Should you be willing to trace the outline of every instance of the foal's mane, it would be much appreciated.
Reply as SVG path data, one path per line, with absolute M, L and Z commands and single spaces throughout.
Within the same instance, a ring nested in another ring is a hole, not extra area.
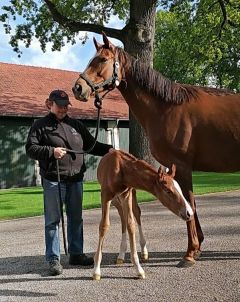
M 129 63 L 131 71 L 131 75 L 138 84 L 156 97 L 160 99 L 161 102 L 176 104 L 181 104 L 184 102 L 189 101 L 194 99 L 198 99 L 199 93 L 201 90 L 209 94 L 220 95 L 233 94 L 235 93 L 227 90 L 208 87 L 197 86 L 185 84 L 176 83 L 165 77 L 160 73 L 142 62 L 133 58 L 121 48 L 117 47 L 118 55 L 120 59 L 124 57 Z
M 155 173 L 157 172 L 155 168 L 145 161 L 143 160 L 141 160 L 137 158 L 133 155 L 129 153 L 124 152 L 123 150 L 119 150 L 118 152 L 120 152 L 124 157 L 138 165 L 142 168 L 143 166 L 147 168 L 148 170 L 153 172 Z

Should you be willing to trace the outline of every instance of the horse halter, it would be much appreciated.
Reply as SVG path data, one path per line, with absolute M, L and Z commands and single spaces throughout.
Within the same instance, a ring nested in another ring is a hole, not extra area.
M 102 103 L 102 99 L 104 98 L 106 94 L 118 86 L 120 82 L 119 81 L 118 75 L 119 67 L 120 66 L 118 61 L 116 60 L 115 59 L 113 66 L 113 73 L 111 77 L 97 84 L 96 84 L 91 80 L 88 78 L 86 74 L 82 73 L 79 75 L 87 84 L 95 95 L 95 99 L 94 103 L 97 108 L 101 108 Z M 98 90 L 103 87 L 105 91 L 107 89 L 106 93 L 102 96 L 100 98 Z

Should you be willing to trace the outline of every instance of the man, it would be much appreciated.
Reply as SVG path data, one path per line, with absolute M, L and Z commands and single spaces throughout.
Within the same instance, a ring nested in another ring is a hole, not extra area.
M 68 116 L 67 114 L 70 104 L 68 95 L 63 90 L 55 90 L 50 93 L 49 97 L 46 101 L 46 105 L 50 112 L 44 117 L 36 121 L 30 129 L 26 145 L 26 153 L 32 158 L 39 161 L 40 172 L 44 194 L 45 241 L 46 249 L 46 259 L 49 263 L 49 271 L 51 275 L 58 275 L 62 273 L 63 269 L 60 260 L 59 224 L 61 216 L 58 186 L 58 181 L 57 160 L 59 165 L 61 195 L 65 206 L 67 218 L 67 231 L 69 259 L 69 264 L 74 265 L 81 265 L 85 266 L 93 264 L 94 260 L 83 253 L 83 223 L 82 214 L 83 178 L 86 168 L 83 154 L 75 154 L 67 151 L 67 149 L 82 151 L 87 150 L 94 144 L 94 139 L 86 127 L 79 121 Z M 97 141 L 90 154 L 95 155 L 102 156 L 106 154 L 112 146 L 98 142 Z

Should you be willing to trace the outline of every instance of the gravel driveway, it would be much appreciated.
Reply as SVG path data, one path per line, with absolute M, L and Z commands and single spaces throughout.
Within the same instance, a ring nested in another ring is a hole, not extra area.
M 65 269 L 61 276 L 53 277 L 47 275 L 47 266 L 44 259 L 43 224 L 43 217 L 0 222 L 0 301 L 49 301 L 53 302 L 96 301 L 106 302 L 125 301 L 146 301 L 183 302 L 187 301 L 202 302 L 218 301 L 235 302 L 240 302 L 240 191 L 226 193 L 205 195 L 196 197 L 199 217 L 205 237 L 205 240 L 202 247 L 203 251 L 201 258 L 194 267 L 184 269 L 175 267 L 187 249 L 187 239 L 186 224 L 171 213 L 158 202 L 154 202 L 141 204 L 144 232 L 147 238 L 150 257 L 149 263 L 142 264 L 147 275 L 145 280 L 136 279 L 135 271 L 127 256 L 127 262 L 121 266 L 114 265 L 120 242 L 120 222 L 116 210 L 112 207 L 111 214 L 111 225 L 110 230 L 105 240 L 102 268 L 102 279 L 98 282 L 91 279 L 92 269 L 68 266 L 68 258 L 64 254 L 61 261 Z M 85 250 L 89 255 L 94 255 L 98 238 L 98 226 L 101 215 L 101 209 L 84 211 L 85 235 Z

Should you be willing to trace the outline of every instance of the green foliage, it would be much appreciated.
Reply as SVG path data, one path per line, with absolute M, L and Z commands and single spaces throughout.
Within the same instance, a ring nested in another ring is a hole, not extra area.
M 154 66 L 163 74 L 173 80 L 183 83 L 206 85 L 212 85 L 222 88 L 228 88 L 236 91 L 240 91 L 240 41 L 239 37 L 240 25 L 240 7 L 238 1 L 231 1 L 231 4 L 225 1 L 226 17 L 224 21 L 224 15 L 218 1 L 213 2 L 208 0 L 196 1 L 185 1 L 161 1 L 164 8 L 168 8 L 168 11 L 159 11 L 156 20 L 155 51 Z
M 11 35 L 10 44 L 15 52 L 17 52 L 20 58 L 22 52 L 20 49 L 19 42 L 22 41 L 26 48 L 30 46 L 33 37 L 37 38 L 40 42 L 42 51 L 45 52 L 47 43 L 52 42 L 52 51 L 59 50 L 67 43 L 75 44 L 78 39 L 84 44 L 88 35 L 78 36 L 79 32 L 78 25 L 74 30 L 73 21 L 82 25 L 82 31 L 88 30 L 89 24 L 103 25 L 108 23 L 112 15 L 117 15 L 120 19 L 124 19 L 128 16 L 129 10 L 129 1 L 125 0 L 119 1 L 114 1 L 96 0 L 92 1 L 84 0 L 51 0 L 42 1 L 32 0 L 9 0 L 9 5 L 1 6 L 0 22 L 2 22 L 6 33 Z M 46 3 L 55 8 L 51 12 Z M 12 21 L 17 21 L 17 25 L 14 29 Z

